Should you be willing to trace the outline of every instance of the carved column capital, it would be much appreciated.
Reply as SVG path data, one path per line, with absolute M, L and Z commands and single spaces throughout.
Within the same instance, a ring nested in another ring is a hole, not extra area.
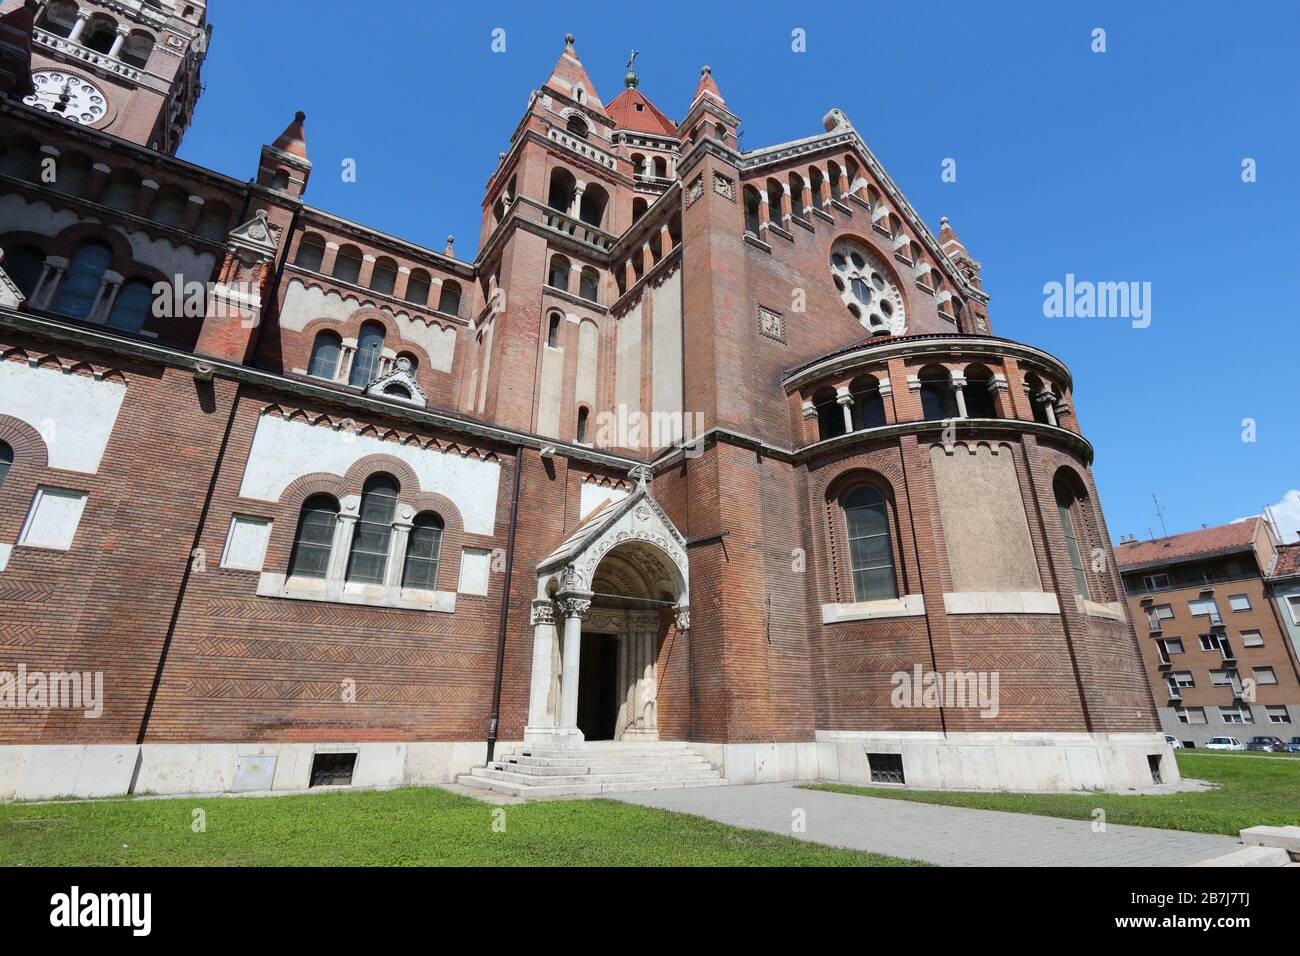
M 554 625 L 556 620 L 556 605 L 548 599 L 541 599 L 533 601 L 531 609 L 531 624 L 535 626 L 540 624 L 549 625 Z
M 690 610 L 688 605 L 678 605 L 674 610 L 674 617 L 675 625 L 678 631 L 684 631 L 690 629 Z
M 592 596 L 590 592 L 576 592 L 560 595 L 557 601 L 561 614 L 566 619 L 573 619 L 584 620 L 589 614 L 592 604 Z

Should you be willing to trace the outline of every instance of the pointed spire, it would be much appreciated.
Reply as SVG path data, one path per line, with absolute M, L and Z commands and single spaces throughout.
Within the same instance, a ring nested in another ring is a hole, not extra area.
M 545 85 L 583 105 L 601 112 L 605 109 L 596 91 L 595 87 L 578 57 L 574 45 L 574 37 L 571 33 L 565 35 L 565 48 Z
M 294 119 L 273 143 L 275 148 L 305 160 L 307 156 L 304 125 L 306 117 L 304 112 L 298 110 Z
M 940 224 L 939 242 L 944 251 L 952 255 L 958 251 L 966 253 L 967 251 L 951 226 L 947 217 L 941 217 Z
M 701 78 L 692 102 L 692 106 L 703 98 L 707 97 L 718 105 L 725 107 L 725 102 L 716 83 L 712 77 L 712 71 L 710 66 L 706 65 L 701 68 Z

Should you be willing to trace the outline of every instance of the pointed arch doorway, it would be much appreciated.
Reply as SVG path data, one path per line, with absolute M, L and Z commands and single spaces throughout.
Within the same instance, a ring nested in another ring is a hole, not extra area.
M 594 513 L 538 566 L 538 593 L 533 605 L 534 640 L 527 742 L 566 745 L 591 740 L 658 740 L 658 657 L 671 627 L 684 632 L 689 626 L 688 573 L 684 540 L 643 484 L 629 498 Z

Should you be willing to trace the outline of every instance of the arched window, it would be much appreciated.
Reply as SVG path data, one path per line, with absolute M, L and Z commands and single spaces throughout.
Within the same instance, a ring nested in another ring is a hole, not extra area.
M 95 17 L 83 33 L 81 41 L 83 45 L 99 53 L 107 54 L 111 51 L 116 39 L 116 22 L 106 17 Z
M 206 238 L 217 240 L 224 240 L 228 233 L 230 218 L 230 210 L 228 206 L 219 202 L 210 202 L 205 204 L 195 227 L 196 234 Z M 323 245 L 321 251 L 323 256 Z
M 748 185 L 743 189 L 744 201 L 745 231 L 756 238 L 760 235 L 761 218 L 760 214 L 761 196 L 755 187 Z
M 853 399 L 852 413 L 855 430 L 878 427 L 886 424 L 884 403 L 881 395 L 878 381 L 874 376 L 864 375 L 854 380 L 850 386 L 850 392 Z
M 2 487 L 6 479 L 14 460 L 14 453 L 12 447 L 6 443 L 0 440 L 0 487 Z
M 333 381 L 337 375 L 342 343 L 339 335 L 331 331 L 320 331 L 314 341 L 308 371 L 309 375 Z
M 645 155 L 640 153 L 634 153 L 629 157 L 634 169 L 634 174 L 638 176 L 645 176 L 650 174 L 650 168 Z
M 1055 424 L 1050 420 L 1048 408 L 1049 402 L 1047 397 L 1051 390 L 1036 373 L 1030 372 L 1025 377 L 1024 381 L 1034 420 L 1042 424 Z
M 128 169 L 117 169 L 110 174 L 100 198 L 101 204 L 120 211 L 134 212 L 138 202 L 142 181 L 138 174 Z
M 46 9 L 40 25 L 43 29 L 65 39 L 69 37 L 71 32 L 77 21 L 77 5 L 69 0 L 56 0 Z
M 599 295 L 599 273 L 593 268 L 588 266 L 581 269 L 579 283 L 579 297 L 592 302 L 597 302 Z
M 846 431 L 843 409 L 838 400 L 838 394 L 834 388 L 825 387 L 814 393 L 813 402 L 818 418 L 819 438 L 823 440 L 844 435 Z
M 921 385 L 920 390 L 923 418 L 928 421 L 939 421 L 957 417 L 952 392 L 950 374 L 946 368 L 939 366 L 927 366 L 919 375 Z
M 361 329 L 349 379 L 349 384 L 355 387 L 363 388 L 377 377 L 385 336 L 385 329 L 376 323 L 366 323 Z
M 998 418 L 994 396 L 992 389 L 994 381 L 993 376 L 989 369 L 981 365 L 975 365 L 966 369 L 965 375 L 967 383 L 964 389 L 964 395 L 968 418 Z
M 344 245 L 338 251 L 333 271 L 333 277 L 343 282 L 354 284 L 358 282 L 363 261 L 363 255 L 360 249 L 352 245 Z
M 442 283 L 438 311 L 455 316 L 460 316 L 462 294 L 460 284 L 451 280 L 447 280 Z
M 813 208 L 820 209 L 823 203 L 824 197 L 824 176 L 819 167 L 811 167 L 809 170 L 809 187 L 813 204 Z
M 0 172 L 25 180 L 36 180 L 41 172 L 39 146 L 36 140 L 26 136 L 16 136 L 5 140 L 0 155 Z
M 782 199 L 784 192 L 779 181 L 773 178 L 768 178 L 766 187 L 766 191 L 769 210 L 769 220 L 774 224 L 782 224 L 784 216 L 782 205 Z
M 394 517 L 399 491 L 397 483 L 390 475 L 378 474 L 368 479 L 364 486 L 359 515 L 353 538 L 346 580 L 362 583 L 383 584 Z
M 559 334 L 563 317 L 561 313 L 557 312 L 550 312 L 548 322 L 547 346 L 553 348 L 559 348 Z
M 153 221 L 163 225 L 174 227 L 180 227 L 184 221 L 188 204 L 188 194 L 177 187 L 166 187 L 160 190 L 149 211 L 149 218 Z
M 582 139 L 586 139 L 589 133 L 589 128 L 587 122 L 580 116 L 575 114 L 570 117 L 566 124 L 566 129 L 569 133 Z
M 326 243 L 323 237 L 315 233 L 307 233 L 302 237 L 297 250 L 294 262 L 296 266 L 309 271 L 320 272 L 326 248 Z
M 562 255 L 553 255 L 549 263 L 548 286 L 568 292 L 568 283 L 571 266 L 570 261 Z
M 98 296 L 102 280 L 112 256 L 111 248 L 105 243 L 93 240 L 79 247 L 69 265 L 67 273 L 60 286 L 53 308 L 55 312 L 75 318 L 88 318 Z
M 653 175 L 659 179 L 668 179 L 668 170 L 666 157 L 661 156 L 655 156 L 652 161 Z
M 408 388 L 399 383 L 391 383 L 384 388 L 383 393 L 385 395 L 409 401 L 413 398 Z
M 842 504 L 846 525 L 850 567 L 852 572 L 855 600 L 859 602 L 897 598 L 897 590 L 886 502 L 880 491 L 869 485 L 861 485 L 843 498 Z
M 57 158 L 57 178 L 53 186 L 62 193 L 78 197 L 83 196 L 90 181 L 93 171 L 93 163 L 89 157 L 80 153 L 64 153 Z
M 793 215 L 801 217 L 803 213 L 803 200 L 804 182 L 801 176 L 797 172 L 791 171 L 788 176 L 792 210 Z
M 402 583 L 402 587 L 436 591 L 441 542 L 445 523 L 436 513 L 425 512 L 416 516 L 409 537 Z
M 154 38 L 149 34 L 143 31 L 132 31 L 118 56 L 123 62 L 140 69 L 146 68 L 155 44 Z
M 327 573 L 330 559 L 335 526 L 339 510 L 338 502 L 329 495 L 322 494 L 309 497 L 302 507 L 289 566 L 289 576 L 324 578 Z
M 384 295 L 392 295 L 395 288 L 398 271 L 397 263 L 389 257 L 381 257 L 374 262 L 370 283 L 371 290 Z
M 26 297 L 30 300 L 44 271 L 45 254 L 39 249 L 25 244 L 5 253 L 2 267 Z
M 415 355 L 409 352 L 400 352 L 397 357 L 397 362 L 400 366 L 401 361 L 404 360 L 408 363 L 408 370 L 413 376 L 419 366 L 419 360 Z
M 423 306 L 427 305 L 431 284 L 430 274 L 424 269 L 416 269 L 411 272 L 408 278 L 406 293 L 406 301 L 414 305 Z
M 287 170 L 281 169 L 275 172 L 271 180 L 270 188 L 277 191 L 285 191 L 289 188 L 290 182 L 290 174 Z
M 562 167 L 556 167 L 551 171 L 548 195 L 548 206 L 563 213 L 568 213 L 576 190 L 576 179 L 570 171 Z
M 1091 597 L 1082 559 L 1083 550 L 1079 541 L 1079 535 L 1086 527 L 1086 518 L 1084 512 L 1086 497 L 1079 493 L 1065 473 L 1059 473 L 1053 485 L 1063 534 L 1066 540 L 1069 557 L 1077 591 L 1086 600 Z
M 139 332 L 152 312 L 154 300 L 152 284 L 144 280 L 134 279 L 123 284 L 117 296 L 108 320 L 108 325 L 128 331 Z
M 577 417 L 575 439 L 577 443 L 587 443 L 587 432 L 589 413 L 589 409 L 585 407 L 579 407 Z
M 638 197 L 633 200 L 632 215 L 632 222 L 637 222 L 648 210 L 648 202 L 643 198 Z
M 581 198 L 579 212 L 579 220 L 596 227 L 601 227 L 608 202 L 608 194 L 604 188 L 595 184 L 589 184 L 585 189 Z

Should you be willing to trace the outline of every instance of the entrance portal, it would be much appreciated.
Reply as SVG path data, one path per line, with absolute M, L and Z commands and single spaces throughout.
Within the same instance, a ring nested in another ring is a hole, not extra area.
M 621 692 L 618 682 L 619 639 L 611 635 L 583 632 L 580 656 L 580 685 L 578 707 L 578 726 L 587 741 L 615 739 Z

